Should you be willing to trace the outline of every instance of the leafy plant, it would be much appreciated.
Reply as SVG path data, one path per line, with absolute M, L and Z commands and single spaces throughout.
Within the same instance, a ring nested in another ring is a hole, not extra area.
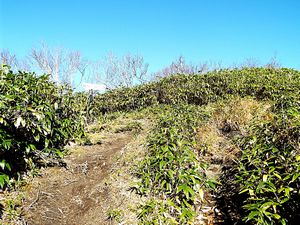
M 267 100 L 273 104 L 272 109 L 274 114 L 263 123 L 257 123 L 249 135 L 241 138 L 240 147 L 243 151 L 242 157 L 238 165 L 238 172 L 235 183 L 241 190 L 241 195 L 245 201 L 244 207 L 245 221 L 263 224 L 290 223 L 295 219 L 293 215 L 297 215 L 299 196 L 298 191 L 299 178 L 298 173 L 299 127 L 300 83 L 300 72 L 291 69 L 281 68 L 246 68 L 240 69 L 214 71 L 201 75 L 175 75 L 164 78 L 158 81 L 130 88 L 124 88 L 113 90 L 101 95 L 96 95 L 92 107 L 96 109 L 94 116 L 108 115 L 112 112 L 130 111 L 160 105 L 173 105 L 160 118 L 148 141 L 148 155 L 141 164 L 138 173 L 141 179 L 138 191 L 142 194 L 153 196 L 159 199 L 168 200 L 179 206 L 178 210 L 168 212 L 177 222 L 184 223 L 193 219 L 193 204 L 202 187 L 210 183 L 205 181 L 203 171 L 205 167 L 198 156 L 193 152 L 194 138 L 194 131 L 197 126 L 197 110 L 190 105 L 202 106 L 214 102 L 238 96 L 243 98 L 248 96 L 257 100 Z M 159 204 L 154 207 L 165 208 Z M 146 203 L 145 208 L 150 209 Z
M 272 120 L 257 124 L 252 129 L 252 134 L 248 137 L 244 139 L 241 145 L 244 150 L 239 166 L 239 171 L 236 182 L 240 185 L 241 194 L 247 195 L 244 207 L 249 214 L 245 217 L 245 221 L 253 221 L 257 224 L 291 224 L 299 219 L 300 201 L 300 163 L 299 149 L 300 131 L 300 111 L 295 108 L 285 110 L 278 113 Z
M 121 210 L 113 209 L 110 208 L 107 212 L 107 216 L 108 220 L 114 220 L 119 223 L 123 222 L 122 221 L 123 216 L 124 218 L 124 214 Z
M 299 198 L 298 187 L 299 181 L 298 170 L 299 136 L 300 72 L 295 70 L 283 68 L 245 68 L 239 69 L 214 71 L 200 75 L 173 75 L 154 82 L 130 88 L 124 88 L 113 90 L 101 95 L 96 95 L 92 105 L 95 109 L 95 116 L 114 112 L 129 111 L 161 105 L 172 105 L 170 109 L 159 118 L 157 126 L 152 132 L 148 141 L 148 155 L 141 164 L 139 174 L 141 181 L 138 192 L 162 199 L 169 199 L 181 209 L 172 214 L 177 222 L 184 223 L 192 219 L 192 207 L 199 190 L 208 183 L 203 179 L 205 166 L 201 164 L 201 159 L 193 152 L 194 138 L 194 131 L 197 126 L 197 114 L 191 105 L 201 106 L 214 102 L 235 97 L 250 97 L 256 100 L 266 100 L 272 104 L 272 115 L 264 122 L 260 122 L 253 126 L 250 134 L 240 140 L 240 147 L 243 152 L 240 161 L 236 165 L 239 171 L 234 183 L 239 187 L 245 202 L 242 214 L 245 221 L 260 224 L 292 223 L 299 211 Z M 190 106 L 179 107 L 183 104 Z
M 184 224 L 188 221 L 192 221 L 195 214 L 193 207 L 195 201 L 203 192 L 203 188 L 207 186 L 204 172 L 205 164 L 199 160 L 193 149 L 195 142 L 196 127 L 199 119 L 203 117 L 199 112 L 197 107 L 186 105 L 172 107 L 168 110 L 160 117 L 155 129 L 149 137 L 148 144 L 148 154 L 145 159 L 141 162 L 137 175 L 141 178 L 138 189 L 139 193 L 157 197 L 166 201 L 173 206 L 167 212 L 173 220 Z M 152 212 L 147 204 L 142 207 L 141 218 L 148 217 L 148 213 Z M 164 209 L 165 206 L 159 204 L 160 210 Z
M 71 89 L 66 86 L 59 86 L 50 81 L 48 75 L 37 76 L 33 73 L 22 72 L 14 73 L 7 67 L 3 67 L 0 71 L 0 148 L 1 172 L 0 184 L 2 188 L 9 181 L 9 177 L 15 176 L 17 172 L 26 170 L 30 161 L 36 163 L 44 161 L 48 157 L 62 157 L 62 149 L 68 142 L 84 135 L 84 118 L 76 99 Z

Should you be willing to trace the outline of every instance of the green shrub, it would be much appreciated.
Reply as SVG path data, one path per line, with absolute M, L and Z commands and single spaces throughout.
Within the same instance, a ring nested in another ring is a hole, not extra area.
M 15 174 L 21 170 L 25 170 L 31 164 L 47 156 L 62 156 L 62 147 L 72 140 L 76 138 L 84 135 L 84 121 L 75 97 L 69 87 L 65 86 L 59 86 L 49 80 L 49 75 L 43 75 L 38 77 L 33 73 L 22 72 L 14 73 L 4 66 L 0 71 L 0 155 L 1 165 L 0 186 L 3 187 L 4 183 L 8 182 L 9 177 Z
M 300 81 L 300 72 L 290 69 L 284 69 L 251 68 L 238 70 L 240 69 L 215 71 L 202 75 L 175 75 L 167 77 L 155 82 L 145 84 L 131 88 L 124 88 L 113 90 L 103 94 L 96 95 L 91 106 L 95 117 L 108 112 L 125 111 L 129 111 L 154 105 L 163 104 L 176 104 L 185 103 L 197 105 L 203 105 L 223 99 L 233 95 L 238 95 L 241 97 L 252 96 L 258 99 L 267 99 L 276 101 L 281 105 L 282 98 L 287 95 L 297 97 L 300 93 L 299 89 Z M 283 102 L 287 105 L 287 100 Z
M 194 202 L 207 186 L 212 183 L 206 181 L 204 172 L 205 164 L 198 159 L 197 155 L 194 151 L 196 128 L 200 119 L 205 117 L 197 107 L 186 105 L 175 106 L 165 111 L 161 116 L 155 128 L 152 132 L 148 139 L 148 153 L 145 159 L 140 163 L 137 175 L 141 178 L 138 189 L 139 193 L 157 197 L 157 198 L 165 200 L 162 204 L 155 204 L 150 209 L 148 203 L 142 206 L 139 217 L 143 223 L 150 220 L 155 224 L 165 223 L 166 222 L 163 218 L 165 214 L 150 216 L 153 212 L 168 213 L 173 220 L 182 223 L 192 222 L 195 215 L 194 208 Z M 153 210 L 157 207 L 161 208 Z M 165 209 L 169 207 L 169 211 Z
M 300 110 L 295 108 L 290 108 L 277 114 L 272 120 L 268 120 L 255 125 L 252 129 L 252 133 L 243 140 L 241 147 L 244 151 L 238 167 L 239 171 L 235 182 L 239 185 L 241 192 L 245 197 L 244 208 L 246 211 L 245 221 L 250 221 L 256 224 L 295 224 L 300 219 L 299 215 L 300 207 L 300 158 L 299 148 L 300 140 Z

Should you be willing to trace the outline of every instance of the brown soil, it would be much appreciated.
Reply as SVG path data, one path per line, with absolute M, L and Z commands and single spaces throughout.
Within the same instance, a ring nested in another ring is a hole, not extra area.
M 132 138 L 132 134 L 128 132 L 124 133 L 106 134 L 101 145 L 83 146 L 76 147 L 72 150 L 70 155 L 66 157 L 67 168 L 60 168 L 56 167 L 44 169 L 41 176 L 34 179 L 28 190 L 29 196 L 26 200 L 24 209 L 25 213 L 25 218 L 29 225 L 66 225 L 89 224 L 93 225 L 100 224 L 110 224 L 111 221 L 104 220 L 107 218 L 105 207 L 110 204 L 110 186 L 104 181 L 111 171 L 114 160 L 121 151 Z

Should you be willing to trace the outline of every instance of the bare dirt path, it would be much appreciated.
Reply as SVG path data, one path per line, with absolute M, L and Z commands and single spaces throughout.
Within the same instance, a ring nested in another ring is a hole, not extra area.
M 28 190 L 28 197 L 25 204 L 25 218 L 29 225 L 56 225 L 101 224 L 110 223 L 107 221 L 103 221 L 105 214 L 103 206 L 107 206 L 110 202 L 109 192 L 110 190 L 109 184 L 105 184 L 105 178 L 109 175 L 114 159 L 117 155 L 132 139 L 132 135 L 128 132 L 122 133 L 106 134 L 101 145 L 81 146 L 73 149 L 70 155 L 66 157 L 67 168 L 48 168 L 44 170 L 41 176 L 34 179 Z

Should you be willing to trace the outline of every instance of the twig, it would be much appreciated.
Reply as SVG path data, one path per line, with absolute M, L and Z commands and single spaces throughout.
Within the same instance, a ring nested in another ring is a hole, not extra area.
M 79 180 L 69 180 L 71 181 L 65 182 L 66 183 L 62 186 L 66 186 L 72 183 L 74 183 L 78 181 Z
M 43 195 L 48 195 L 46 196 L 54 197 L 54 195 L 52 193 L 44 192 L 45 191 L 41 192 Z
M 29 205 L 25 211 L 28 211 L 35 203 L 39 201 L 40 195 L 40 190 L 38 190 L 38 192 L 34 201 Z

